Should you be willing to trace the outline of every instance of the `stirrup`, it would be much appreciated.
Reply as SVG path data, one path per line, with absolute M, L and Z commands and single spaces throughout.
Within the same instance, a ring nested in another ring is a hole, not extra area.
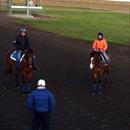
M 108 66 L 108 64 L 109 63 L 105 62 L 105 66 Z

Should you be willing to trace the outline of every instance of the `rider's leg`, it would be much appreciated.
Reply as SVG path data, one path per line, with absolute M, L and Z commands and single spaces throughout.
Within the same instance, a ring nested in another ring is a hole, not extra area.
M 103 50 L 102 54 L 105 60 L 105 63 L 108 64 L 109 62 L 109 58 L 106 52 L 104 51 Z
M 33 55 L 32 64 L 33 69 L 36 70 L 37 70 L 36 63 L 36 59 L 35 55 Z
M 16 69 L 19 70 L 20 66 L 20 62 L 21 54 L 21 50 L 16 49 L 18 50 L 16 50 L 17 54 L 16 65 Z

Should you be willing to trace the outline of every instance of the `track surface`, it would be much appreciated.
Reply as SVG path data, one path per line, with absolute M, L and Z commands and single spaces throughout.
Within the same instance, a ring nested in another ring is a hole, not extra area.
M 85 41 L 63 37 L 52 33 L 42 32 L 38 30 L 29 27 L 29 34 L 31 39 L 31 43 L 36 52 L 37 62 L 39 69 L 38 71 L 34 73 L 33 81 L 34 85 L 40 77 L 44 78 L 47 82 L 48 88 L 52 90 L 55 96 L 56 100 L 56 109 L 52 116 L 52 130 L 130 130 L 130 57 L 129 55 L 130 47 L 126 46 L 110 45 L 110 49 L 111 63 L 110 71 L 109 82 L 104 91 L 102 95 L 91 96 L 89 89 L 91 82 L 91 74 L 89 68 L 89 55 L 91 48 L 91 44 Z M 28 109 L 26 105 L 26 97 L 21 95 L 20 91 L 15 86 L 15 79 L 13 73 L 8 79 L 7 83 L 9 88 L 7 91 L 0 89 L 0 130 L 30 130 L 31 126 L 31 113 Z M 10 20 L 6 17 L 4 15 L 0 14 L 0 68 L 0 76 L 2 80 L 3 69 L 5 64 L 5 55 L 11 46 L 13 40 L 16 34 L 18 26 L 11 24 Z

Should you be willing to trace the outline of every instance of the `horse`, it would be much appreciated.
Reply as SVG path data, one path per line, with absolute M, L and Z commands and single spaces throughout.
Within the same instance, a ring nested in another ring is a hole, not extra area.
M 107 64 L 105 63 L 101 54 L 101 52 L 93 51 L 90 55 L 91 60 L 90 61 L 90 68 L 92 71 L 92 75 L 93 83 L 91 87 L 91 91 L 93 95 L 97 92 L 100 94 L 101 94 L 104 86 L 106 84 L 107 78 L 109 74 L 109 64 L 105 65 Z
M 6 84 L 6 80 L 8 75 L 12 72 L 14 66 L 15 70 L 16 82 L 16 86 L 19 87 L 19 84 L 22 88 L 24 93 L 24 91 L 29 91 L 29 88 L 28 88 L 31 82 L 33 71 L 33 65 L 34 51 L 31 49 L 30 48 L 27 52 L 23 52 L 22 56 L 20 57 L 19 62 L 15 59 L 12 56 L 13 53 L 17 51 L 13 48 L 14 49 L 10 49 L 7 53 L 6 58 L 6 63 L 4 71 L 3 87 L 3 89 L 7 89 Z M 24 89 L 23 87 L 24 85 Z

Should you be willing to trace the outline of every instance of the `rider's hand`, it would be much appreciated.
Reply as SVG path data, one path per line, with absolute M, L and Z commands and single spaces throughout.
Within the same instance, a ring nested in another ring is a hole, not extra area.
M 93 49 L 93 51 L 99 51 L 97 49 Z
M 23 49 L 24 53 L 25 52 L 29 51 L 27 49 Z

